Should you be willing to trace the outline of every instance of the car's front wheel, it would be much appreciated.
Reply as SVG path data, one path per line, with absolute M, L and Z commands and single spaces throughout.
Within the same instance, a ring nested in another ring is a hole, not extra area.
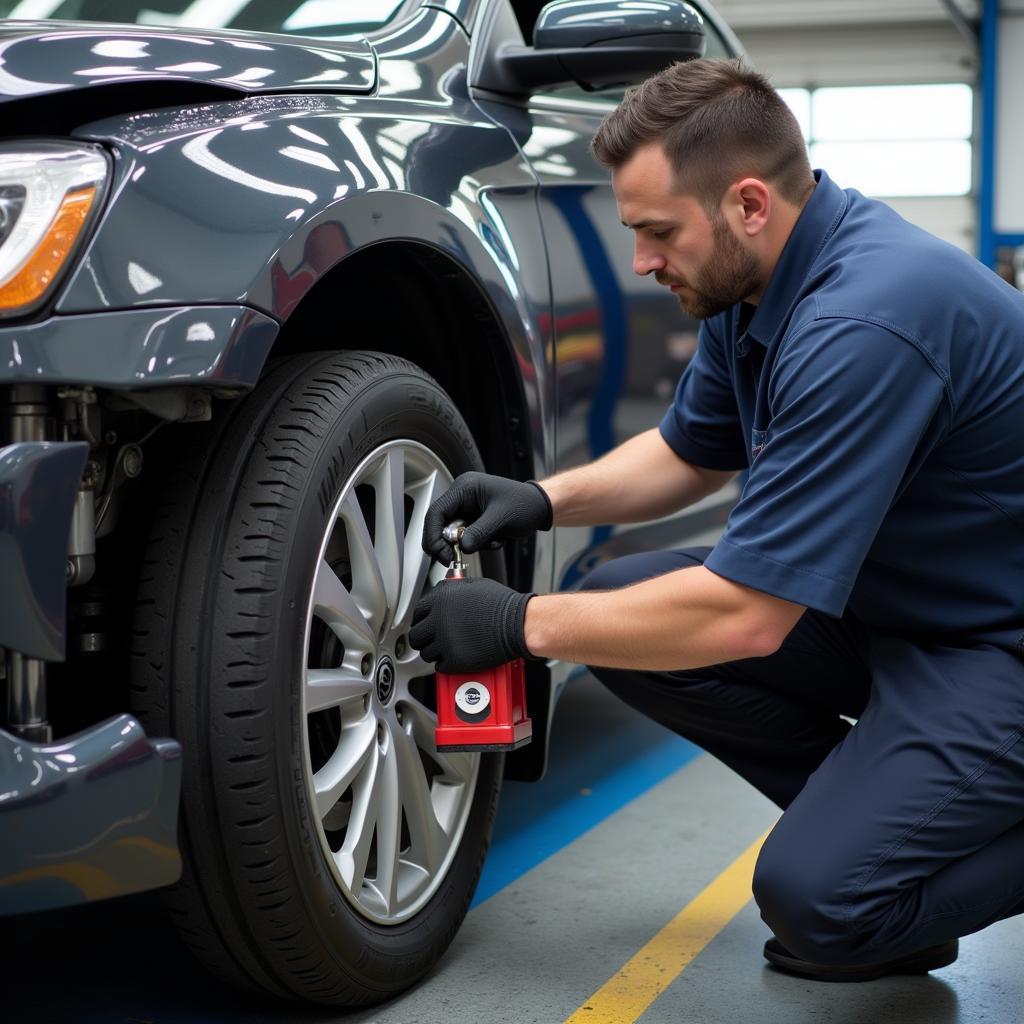
M 168 897 L 185 937 L 208 966 L 234 983 L 335 1006 L 380 1002 L 423 977 L 449 944 L 469 906 L 489 840 L 501 777 L 501 757 L 435 751 L 432 670 L 408 644 L 412 610 L 422 591 L 444 571 L 421 552 L 420 540 L 425 510 L 460 471 L 483 468 L 470 433 L 448 395 L 420 369 L 405 361 L 375 353 L 297 356 L 277 366 L 205 447 L 178 456 L 148 544 L 136 615 L 133 686 L 138 711 L 150 729 L 179 738 L 185 754 L 181 835 L 186 874 Z M 501 575 L 496 553 L 486 553 L 474 571 Z

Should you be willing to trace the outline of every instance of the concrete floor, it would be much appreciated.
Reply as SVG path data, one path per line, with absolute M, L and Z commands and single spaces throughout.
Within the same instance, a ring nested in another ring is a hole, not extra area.
M 588 999 L 665 925 L 774 822 L 777 809 L 714 760 L 628 711 L 587 676 L 571 683 L 557 715 L 553 769 L 540 785 L 507 784 L 495 842 L 477 904 L 440 965 L 420 988 L 374 1011 L 344 1015 L 243 998 L 211 981 L 181 946 L 152 895 L 0 922 L 4 991 L 0 1020 L 13 1024 L 324 1024 L 341 1020 L 355 1024 L 557 1024 L 571 1017 L 586 1020 Z M 928 977 L 887 979 L 863 985 L 823 985 L 788 977 L 765 966 L 759 951 L 768 933 L 749 901 L 638 1018 L 644 1024 L 737 1024 L 764 1022 L 831 1024 L 947 1024 L 1024 1022 L 1024 919 L 1017 918 L 962 941 L 959 962 Z

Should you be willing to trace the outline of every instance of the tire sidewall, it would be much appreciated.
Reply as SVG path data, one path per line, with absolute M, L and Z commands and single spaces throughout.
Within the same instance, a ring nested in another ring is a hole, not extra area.
M 491 755 L 482 756 L 472 804 L 457 851 L 439 888 L 419 912 L 397 925 L 381 925 L 363 916 L 340 890 L 321 843 L 319 823 L 310 799 L 302 693 L 307 610 L 321 545 L 334 504 L 356 469 L 370 453 L 391 441 L 417 441 L 438 455 L 452 474 L 485 468 L 467 427 L 446 393 L 425 375 L 411 367 L 403 371 L 387 370 L 345 398 L 345 403 L 312 458 L 290 516 L 281 582 L 276 597 L 277 642 L 273 645 L 271 712 L 272 746 L 283 817 L 291 810 L 294 827 L 282 827 L 293 872 L 304 871 L 308 878 L 296 878 L 310 920 L 343 970 L 358 963 L 362 982 L 393 989 L 398 978 L 410 983 L 427 970 L 449 943 L 465 913 L 482 864 L 494 816 L 503 758 Z M 258 480 L 275 423 L 273 414 L 256 442 L 244 476 Z M 482 553 L 486 575 L 503 578 L 501 552 Z M 329 359 L 301 375 L 292 392 L 333 361 Z M 225 625 L 218 624 L 214 635 L 224 635 Z

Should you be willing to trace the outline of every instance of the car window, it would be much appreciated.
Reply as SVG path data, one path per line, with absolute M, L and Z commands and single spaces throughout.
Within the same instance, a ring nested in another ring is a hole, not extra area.
M 335 38 L 364 33 L 380 27 L 393 18 L 406 0 L 0 0 L 0 17 L 12 19 L 50 19 L 94 21 L 163 26 L 216 29 L 221 28 Z
M 536 96 L 549 96 L 561 99 L 585 99 L 592 102 L 596 100 L 606 102 L 609 107 L 616 105 L 623 99 L 626 90 L 623 86 L 595 92 L 589 92 L 576 85 L 571 85 L 537 91 Z M 705 17 L 704 22 L 706 38 L 705 57 L 731 57 L 732 53 L 725 40 L 710 20 Z M 532 4 L 513 3 L 526 40 L 532 36 L 533 25 L 543 3 Z M 536 13 L 528 26 L 523 27 L 523 17 L 528 17 L 535 7 Z M 699 5 L 694 5 L 699 10 Z

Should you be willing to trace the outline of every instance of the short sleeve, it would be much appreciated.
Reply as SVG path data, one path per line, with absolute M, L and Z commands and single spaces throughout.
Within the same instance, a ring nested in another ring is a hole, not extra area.
M 733 384 L 723 342 L 719 332 L 722 326 L 712 327 L 713 321 L 705 321 L 700 328 L 696 353 L 679 380 L 673 402 L 660 423 L 660 433 L 668 445 L 684 460 L 700 467 L 718 470 L 743 469 L 747 467 L 747 456 Z
M 847 319 L 816 320 L 782 345 L 772 369 L 769 385 L 770 422 L 739 502 L 732 510 L 725 532 L 705 562 L 707 568 L 725 578 L 837 617 L 842 614 L 858 574 L 886 514 L 945 429 L 948 412 L 943 379 L 915 345 L 875 325 Z

